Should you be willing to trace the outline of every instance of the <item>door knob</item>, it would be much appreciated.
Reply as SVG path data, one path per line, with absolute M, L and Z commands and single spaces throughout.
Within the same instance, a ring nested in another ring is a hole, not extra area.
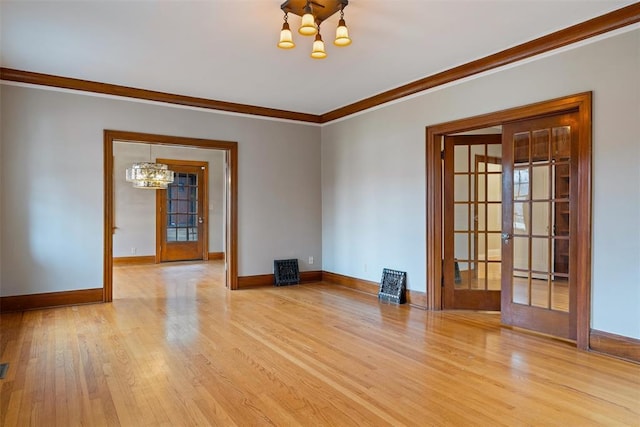
M 201 217 L 198 218 L 198 223 L 201 224 L 203 223 L 203 218 Z
M 512 237 L 513 236 L 509 233 L 502 233 L 502 237 L 501 235 L 503 242 L 507 243 Z

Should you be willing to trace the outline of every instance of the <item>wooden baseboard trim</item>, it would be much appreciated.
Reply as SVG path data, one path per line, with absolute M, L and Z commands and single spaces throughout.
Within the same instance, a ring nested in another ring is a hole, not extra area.
M 224 260 L 225 256 L 225 253 L 223 252 L 209 252 L 208 255 L 208 260 Z
M 356 278 L 335 273 L 323 271 L 322 274 L 322 281 L 328 282 L 334 284 L 352 289 L 369 294 L 377 296 L 381 284 L 374 282 Z
M 128 265 L 155 264 L 155 255 L 151 255 L 149 256 L 141 256 L 119 257 L 113 257 L 113 266 Z
M 103 288 L 89 289 L 25 295 L 0 297 L 0 313 L 12 312 L 65 306 L 103 302 Z
M 638 339 L 622 336 L 592 329 L 590 332 L 590 350 L 634 362 L 640 363 L 640 340 Z
M 322 281 L 331 283 L 369 294 L 373 296 L 377 297 L 379 291 L 380 285 L 379 283 L 324 271 L 322 273 Z M 427 303 L 426 293 L 412 290 L 406 290 L 406 299 L 408 304 L 419 308 L 426 309 Z
M 407 290 L 406 298 L 408 304 L 415 307 L 423 309 L 428 309 L 427 294 L 423 292 L 412 290 Z
M 242 289 L 267 286 L 274 286 L 274 274 L 263 274 L 265 275 L 243 276 L 238 277 L 238 289 Z M 322 281 L 322 271 L 305 271 L 300 273 L 300 283 L 318 282 Z

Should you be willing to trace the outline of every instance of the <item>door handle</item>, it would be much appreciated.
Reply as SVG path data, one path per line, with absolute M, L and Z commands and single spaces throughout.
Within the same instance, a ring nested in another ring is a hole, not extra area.
M 502 233 L 502 236 L 501 236 L 504 243 L 508 242 L 512 237 L 513 236 L 509 233 Z

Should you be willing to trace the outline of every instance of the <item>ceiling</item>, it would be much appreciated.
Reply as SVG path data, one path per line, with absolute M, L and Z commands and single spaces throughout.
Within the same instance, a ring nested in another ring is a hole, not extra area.
M 0 5 L 0 62 L 3 67 L 250 105 L 314 114 L 322 114 L 382 92 L 525 42 L 634 3 L 634 1 L 563 0 L 446 0 L 351 0 L 344 13 L 353 43 L 340 49 L 331 43 L 338 17 L 334 16 L 325 21 L 322 28 L 328 55 L 323 61 L 309 58 L 312 39 L 298 35 L 296 31 L 300 18 L 293 15 L 289 19 L 297 46 L 291 50 L 280 50 L 276 46 L 282 21 L 281 0 L 135 1 L 2 1 Z

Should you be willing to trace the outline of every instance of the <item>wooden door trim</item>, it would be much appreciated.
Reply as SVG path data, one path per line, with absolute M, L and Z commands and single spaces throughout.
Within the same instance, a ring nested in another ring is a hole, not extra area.
M 589 345 L 591 298 L 591 213 L 592 209 L 591 194 L 592 117 L 592 92 L 578 94 L 458 120 L 434 125 L 426 127 L 426 274 L 427 308 L 434 310 L 442 310 L 442 247 L 443 237 L 442 214 L 442 192 L 441 143 L 444 135 L 499 125 L 509 122 L 546 116 L 560 113 L 577 111 L 580 119 L 579 125 L 579 157 L 581 173 L 578 184 L 579 192 L 577 197 L 585 203 L 579 210 L 577 217 L 579 254 L 576 262 L 582 266 L 577 273 L 577 311 L 576 315 L 577 347 L 586 350 Z
M 208 207 L 209 203 L 208 199 L 209 195 L 209 161 L 182 160 L 178 159 L 157 158 L 155 162 L 167 164 L 171 169 L 171 166 L 191 166 L 203 168 L 203 180 L 204 184 L 202 200 L 203 211 L 202 250 L 202 261 L 208 261 L 209 257 L 208 244 L 209 246 L 209 222 Z M 155 257 L 156 263 L 162 262 L 161 246 L 163 229 L 160 224 L 158 215 L 161 199 L 156 191 L 156 253 Z
M 229 202 L 226 207 L 226 225 L 228 238 L 225 250 L 225 257 L 227 268 L 227 275 L 226 279 L 228 287 L 233 290 L 238 289 L 238 153 L 237 142 L 173 136 L 114 130 L 103 130 L 104 187 L 103 270 L 103 302 L 109 302 L 113 300 L 113 243 L 114 211 L 114 191 L 113 172 L 114 166 L 113 149 L 115 141 L 123 141 L 161 145 L 194 147 L 199 148 L 224 150 L 226 154 L 228 172 L 227 195 Z

